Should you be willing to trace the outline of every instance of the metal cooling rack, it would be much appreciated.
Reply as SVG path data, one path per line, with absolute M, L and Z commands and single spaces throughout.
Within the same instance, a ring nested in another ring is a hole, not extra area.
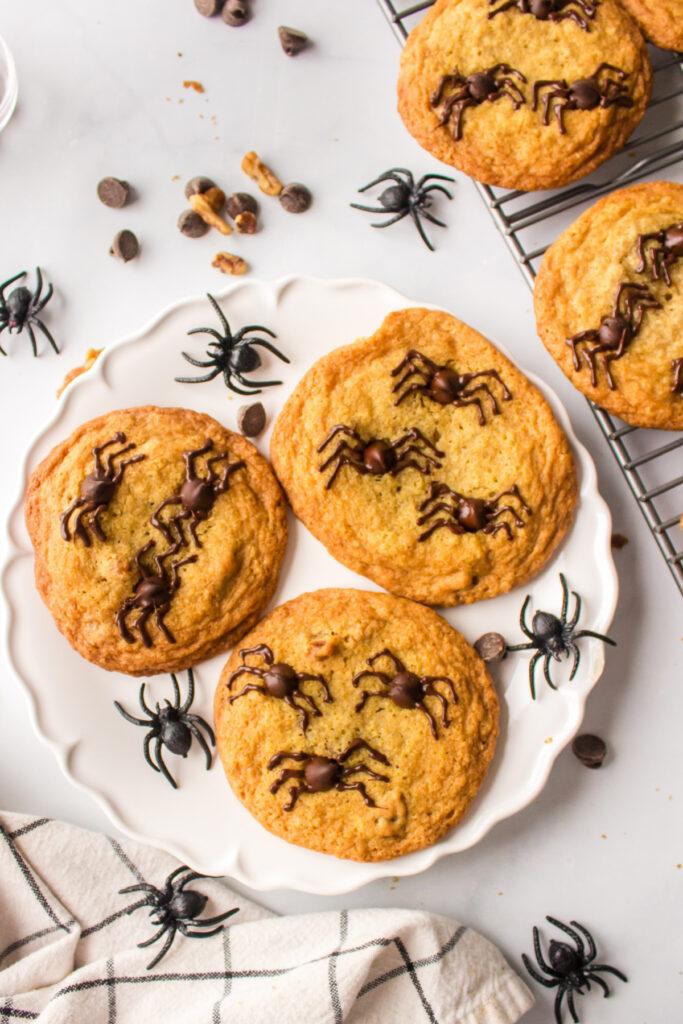
M 681 56 L 653 49 L 651 55 L 655 76 L 653 97 L 636 135 L 623 150 L 590 176 L 561 190 L 533 193 L 495 189 L 475 181 L 475 185 L 527 283 L 532 290 L 537 268 L 546 249 L 576 217 L 580 211 L 617 187 L 655 177 L 665 168 L 674 167 L 673 178 L 683 181 L 683 64 Z M 683 533 L 679 527 L 683 510 L 683 434 L 632 427 L 613 417 L 589 401 L 589 405 L 682 593 L 683 589 Z M 402 7 L 389 0 L 377 0 L 401 45 L 433 0 Z

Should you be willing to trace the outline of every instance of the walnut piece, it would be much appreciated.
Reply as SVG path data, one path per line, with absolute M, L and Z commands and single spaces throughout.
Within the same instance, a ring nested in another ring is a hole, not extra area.
M 254 151 L 250 151 L 244 157 L 241 164 L 242 170 L 251 178 L 256 181 L 259 188 L 265 195 L 278 196 L 283 189 L 283 185 L 277 178 L 269 167 L 263 163 Z
M 212 262 L 212 266 L 218 268 L 223 273 L 233 275 L 243 275 L 247 269 L 247 264 L 241 257 L 223 251 L 218 253 Z
M 226 221 L 215 212 L 206 196 L 196 192 L 189 197 L 189 202 L 192 209 L 200 215 L 205 222 L 219 231 L 224 235 L 230 235 L 233 229 Z

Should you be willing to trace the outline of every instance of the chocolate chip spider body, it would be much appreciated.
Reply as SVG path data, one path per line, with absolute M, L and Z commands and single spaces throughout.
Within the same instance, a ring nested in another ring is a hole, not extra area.
M 108 507 L 123 476 L 127 466 L 145 459 L 145 455 L 139 455 L 123 460 L 115 467 L 113 460 L 135 448 L 134 442 L 125 445 L 126 437 L 124 433 L 118 432 L 110 440 L 92 449 L 94 464 L 93 471 L 84 478 L 81 484 L 79 496 L 60 516 L 61 537 L 67 541 L 80 537 L 86 547 L 90 547 L 91 539 L 83 520 L 87 516 L 91 530 L 103 542 L 106 538 L 99 520 L 99 514 Z M 125 444 L 117 451 L 109 451 L 103 465 L 101 456 L 104 451 L 116 444 Z M 77 510 L 73 523 L 73 533 L 69 527 L 69 518 Z
M 140 613 L 133 625 L 145 647 L 152 647 L 152 641 L 145 628 L 146 621 L 153 613 L 157 625 L 169 643 L 175 643 L 174 637 L 164 622 L 164 617 L 169 611 L 173 595 L 179 587 L 181 582 L 178 571 L 182 566 L 196 561 L 196 555 L 170 563 L 170 574 L 163 565 L 163 559 L 172 554 L 171 550 L 153 556 L 156 572 L 150 570 L 142 561 L 142 557 L 154 545 L 154 541 L 149 541 L 135 554 L 135 562 L 140 573 L 140 577 L 133 589 L 132 595 L 125 599 L 116 614 L 115 620 L 124 641 L 131 644 L 135 642 L 135 638 L 128 628 L 126 619 L 129 613 L 135 609 L 140 609 Z
M 188 520 L 188 529 L 197 548 L 202 546 L 196 532 L 197 525 L 207 518 L 217 498 L 228 490 L 230 476 L 239 469 L 246 467 L 242 459 L 231 464 L 228 452 L 222 452 L 206 460 L 207 475 L 203 477 L 196 475 L 195 460 L 213 450 L 213 442 L 209 439 L 198 449 L 183 452 L 186 474 L 186 478 L 177 494 L 165 499 L 157 508 L 151 518 L 152 524 L 161 531 L 170 546 L 169 551 L 173 554 L 185 543 L 180 523 L 184 520 Z M 159 519 L 159 514 L 165 506 L 181 504 L 181 510 L 166 523 Z M 219 474 L 214 468 L 220 461 L 224 464 Z
M 536 110 L 541 100 L 541 90 L 547 89 L 542 99 L 543 109 L 542 124 L 548 125 L 553 103 L 555 115 L 561 134 L 566 134 L 564 123 L 564 111 L 569 110 L 591 110 L 613 106 L 632 107 L 634 102 L 623 82 L 627 76 L 625 72 L 610 64 L 603 62 L 591 76 L 569 83 L 565 80 L 539 80 L 534 83 L 532 94 L 533 98 L 532 109 Z M 617 76 L 617 80 L 608 76 L 601 77 L 604 71 L 612 72 Z
M 395 405 L 399 405 L 411 394 L 418 393 L 441 405 L 452 405 L 458 407 L 470 405 L 476 406 L 480 425 L 484 425 L 485 419 L 481 397 L 476 394 L 479 390 L 489 400 L 492 414 L 497 415 L 500 411 L 495 397 L 488 383 L 479 379 L 489 377 L 496 380 L 502 386 L 502 400 L 507 401 L 512 400 L 512 395 L 496 370 L 489 370 L 460 374 L 449 366 L 438 364 L 415 349 L 411 349 L 401 361 L 391 372 L 392 378 L 403 374 L 392 389 L 392 393 L 400 392 L 403 387 L 407 385 L 395 400 Z
M 513 524 L 521 529 L 526 525 L 521 516 L 522 512 L 530 516 L 531 511 L 522 498 L 516 485 L 489 499 L 478 498 L 464 495 L 452 490 L 444 483 L 432 482 L 428 496 L 417 508 L 423 514 L 416 520 L 419 526 L 429 524 L 427 529 L 417 538 L 419 542 L 425 541 L 437 530 L 444 528 L 455 534 L 482 532 L 490 535 L 502 529 L 506 533 L 509 541 L 513 540 L 510 522 L 499 518 L 507 513 L 511 516 Z M 503 497 L 514 498 L 518 505 L 499 503 Z M 442 518 L 435 519 L 438 514 Z
M 521 83 L 525 83 L 526 79 L 523 74 L 505 63 L 499 63 L 487 69 L 464 76 L 456 68 L 450 73 L 442 76 L 435 90 L 430 97 L 430 105 L 439 115 L 438 126 L 449 126 L 452 137 L 456 141 L 461 140 L 463 114 L 466 108 L 479 105 L 485 101 L 495 102 L 505 97 L 510 98 L 515 111 L 526 102 L 525 97 L 510 76 L 515 76 Z
M 242 663 L 231 675 L 226 686 L 230 691 L 236 679 L 243 675 L 252 675 L 263 680 L 263 685 L 249 683 L 237 694 L 229 698 L 230 705 L 248 692 L 255 692 L 282 700 L 298 713 L 300 728 L 305 732 L 309 723 L 309 715 L 321 717 L 321 712 L 312 697 L 302 691 L 301 686 L 305 681 L 314 681 L 319 683 L 323 692 L 323 702 L 330 703 L 333 699 L 323 675 L 296 671 L 292 666 L 282 662 L 275 663 L 272 649 L 267 644 L 259 644 L 251 648 L 244 649 L 239 652 Z M 245 661 L 249 655 L 261 656 L 266 666 L 252 666 Z M 304 702 L 306 706 L 296 703 L 297 700 Z
M 600 0 L 506 0 L 503 4 L 488 14 L 489 20 L 504 11 L 514 8 L 524 14 L 530 14 L 540 21 L 559 22 L 563 20 L 573 20 L 583 31 L 590 31 L 589 21 L 594 19 Z M 490 7 L 496 5 L 500 0 L 489 0 Z
M 683 220 L 656 232 L 638 235 L 637 248 L 640 263 L 636 266 L 636 273 L 642 273 L 648 270 L 653 281 L 659 281 L 662 277 L 668 286 L 672 286 L 669 268 L 683 256 Z
M 366 805 L 370 807 L 378 806 L 366 790 L 364 782 L 346 782 L 350 776 L 362 773 L 379 781 L 388 782 L 389 778 L 360 763 L 350 766 L 344 764 L 354 752 L 364 748 L 374 760 L 384 765 L 389 765 L 388 759 L 362 739 L 356 739 L 343 751 L 334 757 L 322 756 L 300 751 L 280 751 L 270 759 L 267 766 L 269 771 L 278 767 L 283 760 L 291 760 L 302 765 L 300 769 L 284 768 L 270 787 L 270 793 L 275 794 L 283 784 L 292 779 L 300 780 L 290 788 L 290 800 L 282 809 L 291 812 L 301 794 L 323 792 L 334 789 L 339 791 L 356 790 L 361 794 Z
M 601 321 L 599 328 L 583 331 L 566 340 L 566 344 L 571 348 L 574 368 L 577 372 L 581 369 L 577 347 L 580 343 L 586 345 L 580 352 L 590 372 L 592 385 L 596 386 L 597 382 L 596 357 L 604 370 L 609 388 L 615 391 L 616 387 L 610 371 L 609 363 L 622 357 L 630 343 L 639 331 L 645 311 L 649 308 L 661 308 L 661 304 L 657 301 L 646 286 L 628 282 L 621 282 L 617 290 L 611 313 Z
M 446 454 L 439 450 L 422 433 L 417 427 L 411 428 L 395 441 L 376 438 L 363 439 L 355 429 L 339 423 L 334 427 L 316 450 L 321 454 L 334 438 L 342 434 L 343 438 L 334 450 L 319 466 L 319 471 L 324 472 L 331 464 L 335 464 L 334 470 L 326 484 L 326 489 L 330 489 L 343 465 L 348 465 L 361 475 L 371 474 L 375 476 L 391 475 L 395 476 L 409 468 L 414 468 L 423 475 L 427 475 L 435 468 L 441 468 L 440 459 Z
M 376 678 L 385 689 L 374 691 L 363 691 L 360 699 L 355 708 L 356 712 L 360 711 L 369 699 L 374 697 L 391 699 L 398 707 L 405 709 L 418 709 L 427 717 L 434 740 L 438 738 L 436 722 L 425 702 L 425 697 L 435 697 L 441 704 L 441 721 L 444 728 L 449 726 L 447 699 L 436 688 L 434 684 L 440 681 L 447 686 L 454 704 L 459 702 L 452 679 L 444 676 L 422 676 L 407 670 L 402 661 L 387 648 L 367 659 L 368 668 L 356 674 L 351 681 L 356 688 L 364 678 Z M 393 669 L 391 673 L 374 669 L 374 664 L 381 658 L 387 658 L 391 661 Z

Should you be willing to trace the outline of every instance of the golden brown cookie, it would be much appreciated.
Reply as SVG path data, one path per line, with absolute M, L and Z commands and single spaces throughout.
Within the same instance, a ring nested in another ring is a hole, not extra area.
M 337 560 L 396 594 L 434 605 L 468 603 L 508 591 L 540 571 L 571 524 L 576 495 L 575 471 L 569 447 L 545 400 L 520 371 L 482 336 L 447 313 L 418 308 L 391 313 L 373 336 L 332 352 L 318 361 L 299 383 L 275 423 L 271 443 L 271 461 L 296 514 Z
M 290 842 L 348 859 L 377 861 L 395 857 L 434 843 L 463 817 L 483 782 L 497 738 L 498 700 L 483 663 L 461 635 L 431 609 L 389 595 L 334 588 L 305 594 L 273 610 L 246 638 L 224 667 L 214 700 L 217 746 L 233 792 L 265 828 Z
M 232 646 L 258 619 L 274 592 L 286 545 L 287 529 L 283 495 L 266 461 L 248 440 L 226 429 L 210 417 L 187 409 L 145 407 L 115 411 L 83 424 L 44 459 L 31 476 L 26 499 L 26 522 L 35 551 L 35 575 L 38 589 L 62 633 L 82 656 L 102 667 L 135 675 L 183 669 Z
M 632 186 L 612 193 L 583 213 L 546 252 L 536 281 L 535 308 L 538 331 L 546 347 L 573 384 L 601 407 L 636 426 L 683 430 L 683 200 L 683 185 L 663 181 Z
M 398 86 L 398 110 L 407 128 L 420 144 L 439 159 L 488 184 L 523 190 L 556 188 L 589 173 L 623 145 L 645 112 L 651 89 L 652 72 L 644 40 L 632 17 L 614 0 L 601 0 L 599 5 L 570 0 L 554 14 L 559 20 L 541 20 L 518 4 L 480 0 L 438 0 L 409 36 L 401 58 Z
M 656 45 L 666 50 L 683 51 L 683 0 L 619 0 L 635 19 L 647 39 Z

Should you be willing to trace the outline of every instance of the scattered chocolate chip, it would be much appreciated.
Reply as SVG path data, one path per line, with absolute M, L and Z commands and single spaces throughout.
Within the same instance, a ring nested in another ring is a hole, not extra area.
M 572 744 L 572 751 L 577 758 L 581 761 L 584 766 L 593 769 L 599 768 L 602 764 L 606 754 L 606 746 L 604 742 L 600 737 L 590 734 L 584 734 L 575 738 Z
M 126 262 L 135 258 L 139 252 L 139 243 L 137 238 L 132 231 L 125 229 L 116 234 L 110 249 L 110 254 Z
M 216 15 L 221 9 L 224 0 L 194 0 L 195 7 L 200 14 L 206 17 L 210 17 Z
M 97 187 L 97 195 L 101 202 L 106 206 L 113 208 L 120 208 L 124 206 L 128 200 L 131 193 L 131 188 L 129 183 L 112 177 L 108 177 L 101 180 Z
M 222 19 L 228 26 L 238 27 L 245 24 L 251 19 L 251 12 L 246 0 L 227 0 L 221 14 Z
M 258 205 L 254 197 L 247 193 L 239 192 L 229 196 L 226 203 L 226 209 L 229 216 L 235 219 L 239 214 L 247 212 L 257 214 L 258 210 Z
M 286 55 L 291 56 L 295 56 L 301 52 L 306 46 L 308 42 L 308 38 L 306 34 L 298 30 L 284 26 L 279 26 L 278 31 L 279 38 L 282 48 Z
M 238 411 L 237 420 L 238 429 L 245 437 L 254 437 L 258 435 L 263 431 L 266 421 L 266 416 L 264 406 L 259 402 L 241 406 Z
M 242 234 L 253 234 L 257 229 L 257 221 L 255 215 L 250 212 L 246 211 L 235 216 L 235 226 L 238 232 Z
M 215 188 L 215 182 L 208 178 L 203 176 L 197 176 L 188 181 L 184 190 L 186 198 L 189 199 L 191 195 L 199 193 L 202 194 L 212 188 Z
M 307 187 L 299 183 L 290 183 L 284 187 L 279 195 L 279 200 L 283 208 L 288 212 L 298 214 L 308 210 L 312 202 L 312 197 L 311 193 Z
M 193 238 L 201 237 L 209 230 L 209 226 L 198 213 L 191 209 L 182 212 L 178 219 L 178 228 L 183 235 Z
M 611 548 L 617 550 L 621 550 L 629 542 L 627 537 L 619 533 L 614 533 L 611 537 Z
M 507 646 L 505 640 L 502 635 L 496 632 L 489 632 L 482 635 L 474 644 L 474 648 L 482 659 L 488 663 L 496 663 L 502 661 L 505 657 L 507 653 Z

